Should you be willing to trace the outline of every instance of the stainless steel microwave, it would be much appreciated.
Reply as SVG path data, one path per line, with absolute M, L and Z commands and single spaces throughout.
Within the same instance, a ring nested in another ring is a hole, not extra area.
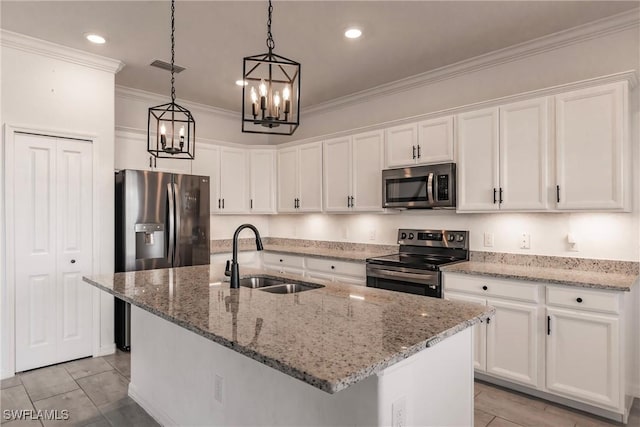
M 456 163 L 444 163 L 429 165 L 382 170 L 382 185 L 383 207 L 388 208 L 421 209 L 454 209 L 456 205 Z

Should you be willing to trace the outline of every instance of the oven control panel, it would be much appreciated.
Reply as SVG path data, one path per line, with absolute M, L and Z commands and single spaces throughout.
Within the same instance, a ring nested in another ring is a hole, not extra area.
M 469 232 L 467 231 L 439 230 L 400 229 L 398 231 L 398 244 L 402 245 L 436 247 L 444 247 L 468 249 L 468 240 Z

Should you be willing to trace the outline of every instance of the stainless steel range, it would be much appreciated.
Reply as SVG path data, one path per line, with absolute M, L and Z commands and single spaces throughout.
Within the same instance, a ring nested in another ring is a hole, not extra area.
M 469 231 L 432 230 L 398 229 L 399 253 L 367 259 L 367 286 L 433 297 L 442 298 L 442 284 L 440 266 L 469 260 L 468 239 Z

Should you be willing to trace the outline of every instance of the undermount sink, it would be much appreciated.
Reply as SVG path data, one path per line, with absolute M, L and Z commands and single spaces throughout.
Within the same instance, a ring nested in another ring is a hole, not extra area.
M 310 290 L 317 289 L 324 287 L 323 285 L 294 283 L 287 283 L 280 285 L 276 285 L 260 289 L 263 291 L 278 294 L 284 294 L 297 293 Z
M 239 279 L 240 286 L 244 287 L 253 288 L 253 289 L 266 287 L 283 284 L 285 281 L 280 279 L 265 277 L 261 277 L 250 277 Z
M 259 289 L 270 293 L 283 294 L 297 293 L 309 290 L 318 289 L 324 287 L 323 285 L 308 283 L 292 283 L 288 280 L 272 277 L 255 276 L 242 278 L 239 282 L 240 286 L 255 289 Z

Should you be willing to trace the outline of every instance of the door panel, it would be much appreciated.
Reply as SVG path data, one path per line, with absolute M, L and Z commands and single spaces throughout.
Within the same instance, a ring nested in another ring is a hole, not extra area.
M 299 148 L 299 168 L 298 172 L 299 186 L 299 211 L 304 212 L 320 212 L 322 209 L 322 164 L 323 160 L 322 155 L 322 142 L 304 145 Z
M 176 222 L 176 246 L 174 267 L 183 266 L 208 264 L 210 260 L 209 245 L 209 228 L 210 224 L 209 203 L 209 178 L 204 176 L 174 175 L 175 193 L 175 208 L 177 213 Z
M 402 166 L 415 164 L 417 156 L 418 134 L 417 123 L 412 123 L 393 127 L 385 130 L 386 140 L 386 164 L 388 168 L 392 168 Z
M 298 187 L 297 178 L 298 174 L 297 170 L 298 166 L 298 147 L 284 149 L 278 150 L 278 163 L 277 167 L 278 185 L 278 190 L 277 194 L 278 202 L 278 212 L 296 212 L 295 199 L 298 198 Z
M 352 173 L 351 163 L 352 165 L 351 136 L 324 141 L 324 205 L 325 211 L 329 212 L 333 211 L 342 212 L 350 210 L 350 196 L 352 196 L 352 183 L 351 179 Z
M 56 219 L 57 213 L 55 208 L 56 180 L 56 162 L 55 139 L 25 134 L 15 134 L 15 204 L 14 208 L 15 222 L 15 291 L 16 305 L 15 309 L 16 323 L 16 372 L 54 363 L 56 357 Z
M 381 173 L 384 163 L 384 135 L 382 131 L 377 132 L 355 135 L 352 139 L 353 173 L 353 209 L 359 211 L 378 211 L 382 210 L 382 193 L 381 188 L 382 178 Z
M 247 156 L 246 150 L 240 149 L 235 149 L 223 147 L 220 151 L 220 196 L 222 200 L 221 209 L 220 213 L 246 213 L 248 210 L 248 205 Z
M 482 321 L 473 325 L 473 340 L 474 362 L 474 369 L 482 372 L 486 372 L 486 325 L 484 321 Z M 483 298 L 480 298 L 449 292 L 445 290 L 445 299 L 455 301 L 471 302 L 485 306 L 487 301 Z
M 276 181 L 275 176 L 276 172 L 275 159 L 276 152 L 273 150 L 250 150 L 250 209 L 252 213 L 275 213 L 276 209 L 275 202 L 276 188 Z

